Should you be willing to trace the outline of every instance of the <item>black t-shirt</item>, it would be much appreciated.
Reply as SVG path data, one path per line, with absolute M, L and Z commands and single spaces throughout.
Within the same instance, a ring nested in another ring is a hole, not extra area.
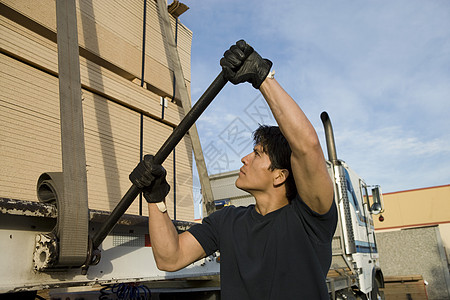
M 334 200 L 330 211 L 325 214 L 321 215 L 313 211 L 297 196 L 289 205 L 263 216 L 256 211 L 253 204 L 248 207 L 226 207 L 203 219 L 203 223 L 193 226 L 189 230 L 202 246 L 208 256 L 219 249 L 221 258 L 221 293 L 222 299 L 253 299 L 257 300 L 268 299 L 329 299 L 326 283 L 326 276 L 331 263 L 331 242 L 337 223 L 337 212 Z

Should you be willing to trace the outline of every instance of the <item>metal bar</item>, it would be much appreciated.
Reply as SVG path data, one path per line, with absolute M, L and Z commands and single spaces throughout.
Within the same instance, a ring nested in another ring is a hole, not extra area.
M 176 199 L 177 201 L 176 195 L 177 197 L 176 189 L 177 191 L 176 180 L 176 149 L 174 149 L 173 152 L 173 204 L 174 208 L 173 215 L 174 220 L 176 220 L 177 216 L 176 214 L 177 210 L 176 211 L 177 206 L 176 203 L 177 205 Z
M 144 80 L 145 70 L 145 59 L 146 53 L 145 55 L 146 33 L 146 16 L 147 6 L 147 2 L 146 0 L 144 1 L 143 16 L 143 30 L 142 49 L 142 53 L 141 74 L 141 81 L 140 86 L 143 87 L 145 82 Z M 140 117 L 140 160 L 142 160 L 143 152 L 143 115 L 141 112 Z M 139 196 L 139 215 L 142 215 L 143 204 L 142 193 L 140 193 Z
M 179 124 L 154 156 L 154 162 L 157 164 L 162 164 L 175 147 L 203 112 L 225 85 L 227 81 L 221 72 L 211 84 Z M 108 219 L 103 224 L 101 228 L 96 233 L 93 238 L 93 248 L 96 249 L 101 244 L 120 218 L 125 212 L 139 193 L 141 190 L 134 185 L 132 185 L 112 212 Z
M 143 146 L 144 128 L 144 117 L 142 113 L 140 115 L 140 143 L 139 160 L 142 161 L 143 155 Z M 141 215 L 142 217 L 143 211 L 143 197 L 142 193 L 139 193 L 139 215 Z

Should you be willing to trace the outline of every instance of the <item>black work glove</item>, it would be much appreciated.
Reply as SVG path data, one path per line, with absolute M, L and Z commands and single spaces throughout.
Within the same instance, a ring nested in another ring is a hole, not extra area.
M 240 40 L 235 45 L 231 46 L 229 50 L 225 51 L 224 56 L 220 61 L 225 79 L 234 84 L 238 84 L 244 82 L 250 82 L 254 88 L 258 89 L 269 73 L 273 63 L 269 59 L 264 59 L 249 45 L 244 40 Z
M 145 155 L 143 160 L 139 163 L 129 176 L 130 181 L 135 185 L 142 190 L 144 197 L 147 202 L 152 203 L 163 202 L 170 190 L 170 186 L 166 180 L 166 170 L 159 164 L 154 164 L 154 155 Z

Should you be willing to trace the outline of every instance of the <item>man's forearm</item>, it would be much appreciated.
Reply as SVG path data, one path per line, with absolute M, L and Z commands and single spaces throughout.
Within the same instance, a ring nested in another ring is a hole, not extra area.
M 266 100 L 281 130 L 288 141 L 293 151 L 309 151 L 310 146 L 317 146 L 319 141 L 314 128 L 304 113 L 294 100 L 290 96 L 280 85 L 275 79 L 266 78 L 260 87 L 260 91 Z
M 176 263 L 176 258 L 178 257 L 179 245 L 179 235 L 174 225 L 167 212 L 163 213 L 160 211 L 155 203 L 148 203 L 149 215 L 149 231 L 152 249 L 158 268 L 164 270 L 170 269 L 170 266 Z

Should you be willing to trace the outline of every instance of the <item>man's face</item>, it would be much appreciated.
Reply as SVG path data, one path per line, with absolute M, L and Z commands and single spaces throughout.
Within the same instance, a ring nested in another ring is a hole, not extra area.
M 273 173 L 269 168 L 271 164 L 269 157 L 263 150 L 262 146 L 258 144 L 254 147 L 254 151 L 241 159 L 243 165 L 240 169 L 239 176 L 235 183 L 236 187 L 253 194 L 253 192 L 266 191 L 269 187 L 273 185 L 272 177 Z

